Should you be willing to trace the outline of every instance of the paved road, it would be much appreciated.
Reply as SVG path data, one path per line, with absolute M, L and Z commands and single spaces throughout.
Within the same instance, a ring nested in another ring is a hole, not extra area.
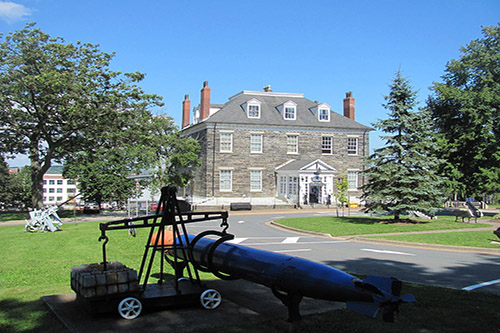
M 234 234 L 236 238 L 233 242 L 243 245 L 287 254 L 304 258 L 323 263 L 348 272 L 369 275 L 375 275 L 394 276 L 404 281 L 436 285 L 460 289 L 464 288 L 500 294 L 500 255 L 474 253 L 465 251 L 440 249 L 442 250 L 369 243 L 355 240 L 344 240 L 297 233 L 273 227 L 266 223 L 271 221 L 286 217 L 324 215 L 333 215 L 332 211 L 300 214 L 295 213 L 289 214 L 264 214 L 232 215 L 229 219 L 230 227 L 228 231 Z M 190 225 L 189 232 L 194 234 L 208 228 L 219 229 L 218 222 L 207 222 L 206 223 Z

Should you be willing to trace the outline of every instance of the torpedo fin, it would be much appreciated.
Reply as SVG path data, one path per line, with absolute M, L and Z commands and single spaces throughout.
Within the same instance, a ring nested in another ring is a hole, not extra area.
M 377 314 L 379 309 L 383 307 L 383 321 L 394 322 L 394 313 L 399 313 L 399 305 L 402 303 L 415 302 L 415 296 L 408 294 L 401 296 L 402 282 L 395 278 L 391 277 L 369 276 L 361 281 L 359 280 L 354 281 L 354 286 L 373 293 L 373 303 L 364 303 L 367 305 L 358 304 L 359 302 L 350 302 L 355 304 L 349 306 L 348 302 L 347 307 L 355 311 L 368 316 L 375 317 Z M 372 311 L 370 305 L 377 308 L 377 311 Z

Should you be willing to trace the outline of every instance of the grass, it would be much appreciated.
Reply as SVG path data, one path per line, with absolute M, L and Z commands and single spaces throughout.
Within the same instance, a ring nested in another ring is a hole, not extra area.
M 61 231 L 53 233 L 24 233 L 24 225 L 0 227 L 0 332 L 44 332 L 65 331 L 65 329 L 40 300 L 40 296 L 70 293 L 70 270 L 72 266 L 102 261 L 101 243 L 97 240 L 100 234 L 97 222 L 64 224 Z M 347 310 L 340 310 L 305 317 L 303 321 L 295 325 L 298 331 L 324 332 L 336 330 L 346 332 L 454 332 L 477 331 L 499 332 L 500 313 L 498 309 L 500 302 L 500 296 L 427 286 L 405 284 L 403 292 L 414 294 L 417 299 L 416 304 L 405 304 L 401 307 L 400 320 L 395 324 L 384 323 L 380 320 L 369 319 Z M 146 229 L 140 229 L 136 238 L 130 237 L 125 230 L 108 232 L 110 239 L 107 247 L 108 261 L 118 260 L 130 267 L 139 269 L 147 233 Z M 355 226 L 361 229 L 361 233 L 374 233 L 374 229 L 398 228 L 409 227 L 429 230 L 435 222 L 404 226 L 381 224 L 381 219 L 371 219 L 345 218 L 331 223 L 337 225 L 337 229 L 347 230 Z M 234 326 L 228 325 L 219 326 L 203 331 L 210 332 L 282 332 L 288 330 L 287 324 L 280 320 L 252 323 L 242 323 Z M 440 228 L 458 226 L 476 227 L 480 224 L 465 224 L 439 220 Z M 323 227 L 328 223 L 329 218 L 320 223 Z M 212 275 L 204 275 L 202 279 L 211 279 Z M 310 225 L 315 218 L 302 223 Z M 464 234 L 482 233 L 480 231 L 472 231 Z
M 53 233 L 28 233 L 24 231 L 24 225 L 0 227 L 0 332 L 9 331 L 15 332 L 22 331 L 52 331 L 54 327 L 60 326 L 59 322 L 49 314 L 45 306 L 39 298 L 46 295 L 71 293 L 70 284 L 70 271 L 72 266 L 98 262 L 102 262 L 102 244 L 98 240 L 100 233 L 97 222 L 64 224 L 61 231 Z M 107 246 L 107 261 L 119 261 L 132 268 L 139 269 L 148 233 L 145 229 L 138 229 L 138 235 L 134 238 L 128 235 L 127 230 L 112 231 L 108 233 L 110 240 Z
M 413 223 L 392 223 L 391 217 L 334 217 L 328 216 L 326 217 L 319 217 L 295 218 L 281 219 L 277 221 L 279 224 L 303 230 L 325 233 L 335 236 L 357 235 L 370 234 L 421 231 L 444 230 L 452 229 L 473 228 L 489 227 L 490 225 L 479 223 L 468 223 L 454 222 L 456 217 L 448 216 L 441 216 L 436 220 L 429 221 L 429 220 L 414 221 Z
M 395 323 L 382 322 L 380 313 L 377 319 L 368 318 L 348 310 L 338 310 L 317 314 L 305 316 L 302 321 L 293 325 L 287 325 L 279 321 L 267 321 L 256 324 L 242 324 L 235 326 L 213 327 L 209 329 L 204 329 L 203 332 L 223 333 L 228 332 L 375 332 L 406 332 L 410 333 L 457 332 L 500 332 L 499 324 L 500 316 L 498 309 L 500 302 L 500 296 L 486 294 L 479 292 L 469 292 L 429 286 L 410 284 L 404 284 L 403 293 L 412 293 L 418 300 L 414 303 L 401 305 L 399 315 Z
M 29 215 L 27 211 L 20 211 L 18 212 L 0 212 L 0 223 L 3 222 L 22 220 L 28 220 L 30 219 Z M 58 216 L 62 218 L 70 218 L 82 215 L 83 214 L 81 211 L 63 210 L 59 210 L 58 212 Z
M 500 249 L 500 239 L 491 232 L 493 231 L 468 231 L 466 232 L 438 233 L 439 234 L 415 234 L 391 236 L 373 236 L 369 238 L 381 238 L 390 240 L 419 243 L 429 244 L 452 245 L 457 245 L 470 247 L 489 248 Z

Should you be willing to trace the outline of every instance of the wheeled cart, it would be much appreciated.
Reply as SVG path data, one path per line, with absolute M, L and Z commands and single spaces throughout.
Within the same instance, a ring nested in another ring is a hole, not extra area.
M 144 308 L 199 306 L 211 310 L 217 308 L 222 300 L 222 296 L 217 290 L 209 288 L 201 283 L 198 271 L 199 267 L 190 262 L 190 243 L 186 227 L 187 223 L 197 222 L 220 219 L 224 231 L 215 233 L 224 235 L 227 228 L 227 212 L 181 212 L 177 203 L 175 187 L 164 187 L 158 207 L 155 215 L 147 216 L 104 223 L 100 224 L 101 235 L 98 240 L 103 241 L 102 248 L 103 259 L 102 263 L 88 264 L 72 267 L 71 276 L 71 286 L 77 295 L 77 300 L 91 313 L 116 312 L 125 319 L 133 319 L 139 316 Z M 106 245 L 109 240 L 106 231 L 127 229 L 133 234 L 135 229 L 146 228 L 150 230 L 139 272 L 118 262 L 108 262 L 106 256 Z M 148 283 L 156 253 L 161 255 L 159 279 L 157 283 Z M 174 275 L 165 273 L 165 262 L 174 269 Z M 167 234 L 171 238 L 166 240 Z

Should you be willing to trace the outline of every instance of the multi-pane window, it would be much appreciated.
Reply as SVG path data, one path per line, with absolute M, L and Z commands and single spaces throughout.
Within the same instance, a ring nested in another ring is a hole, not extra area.
M 53 188 L 49 188 L 49 193 L 55 193 L 55 189 Z
M 76 181 L 74 180 L 67 180 L 67 185 L 75 185 L 76 183 Z
M 262 191 L 262 171 L 260 170 L 251 170 L 250 173 L 250 190 L 253 191 Z
M 347 143 L 347 153 L 350 155 L 357 155 L 358 153 L 358 138 L 353 138 L 349 137 Z
M 333 137 L 331 136 L 322 136 L 321 140 L 321 144 L 322 154 L 333 154 Z
M 329 121 L 329 111 L 330 110 L 322 108 L 324 109 L 319 109 L 319 120 L 322 121 Z
M 347 179 L 348 181 L 348 189 L 351 190 L 357 190 L 358 188 L 358 171 L 348 171 Z
M 286 196 L 287 177 L 285 176 L 280 176 L 279 179 L 279 195 Z
M 63 180 L 57 180 L 57 185 L 63 185 Z
M 285 107 L 284 118 L 287 119 L 295 119 L 296 117 L 296 110 L 295 106 L 287 106 L 289 107 Z
M 293 196 L 297 195 L 298 191 L 298 177 L 289 177 L 288 180 L 288 194 L 289 196 Z
M 63 193 L 63 189 L 62 188 L 58 188 L 56 189 L 57 193 Z
M 232 191 L 232 170 L 220 170 L 220 191 Z
M 68 194 L 72 194 L 76 193 L 76 189 L 74 188 L 68 188 L 67 191 Z
M 263 145 L 263 135 L 261 134 L 251 134 L 250 139 L 250 152 L 253 153 L 262 153 L 263 151 L 262 147 Z
M 233 133 L 227 132 L 221 132 L 220 135 L 220 152 L 232 152 L 233 137 Z
M 248 118 L 260 118 L 260 106 L 258 105 L 254 105 L 250 104 L 246 107 L 248 107 Z
M 55 185 L 55 180 L 49 180 L 49 185 Z
M 290 154 L 297 154 L 298 152 L 299 135 L 287 135 L 287 153 Z

